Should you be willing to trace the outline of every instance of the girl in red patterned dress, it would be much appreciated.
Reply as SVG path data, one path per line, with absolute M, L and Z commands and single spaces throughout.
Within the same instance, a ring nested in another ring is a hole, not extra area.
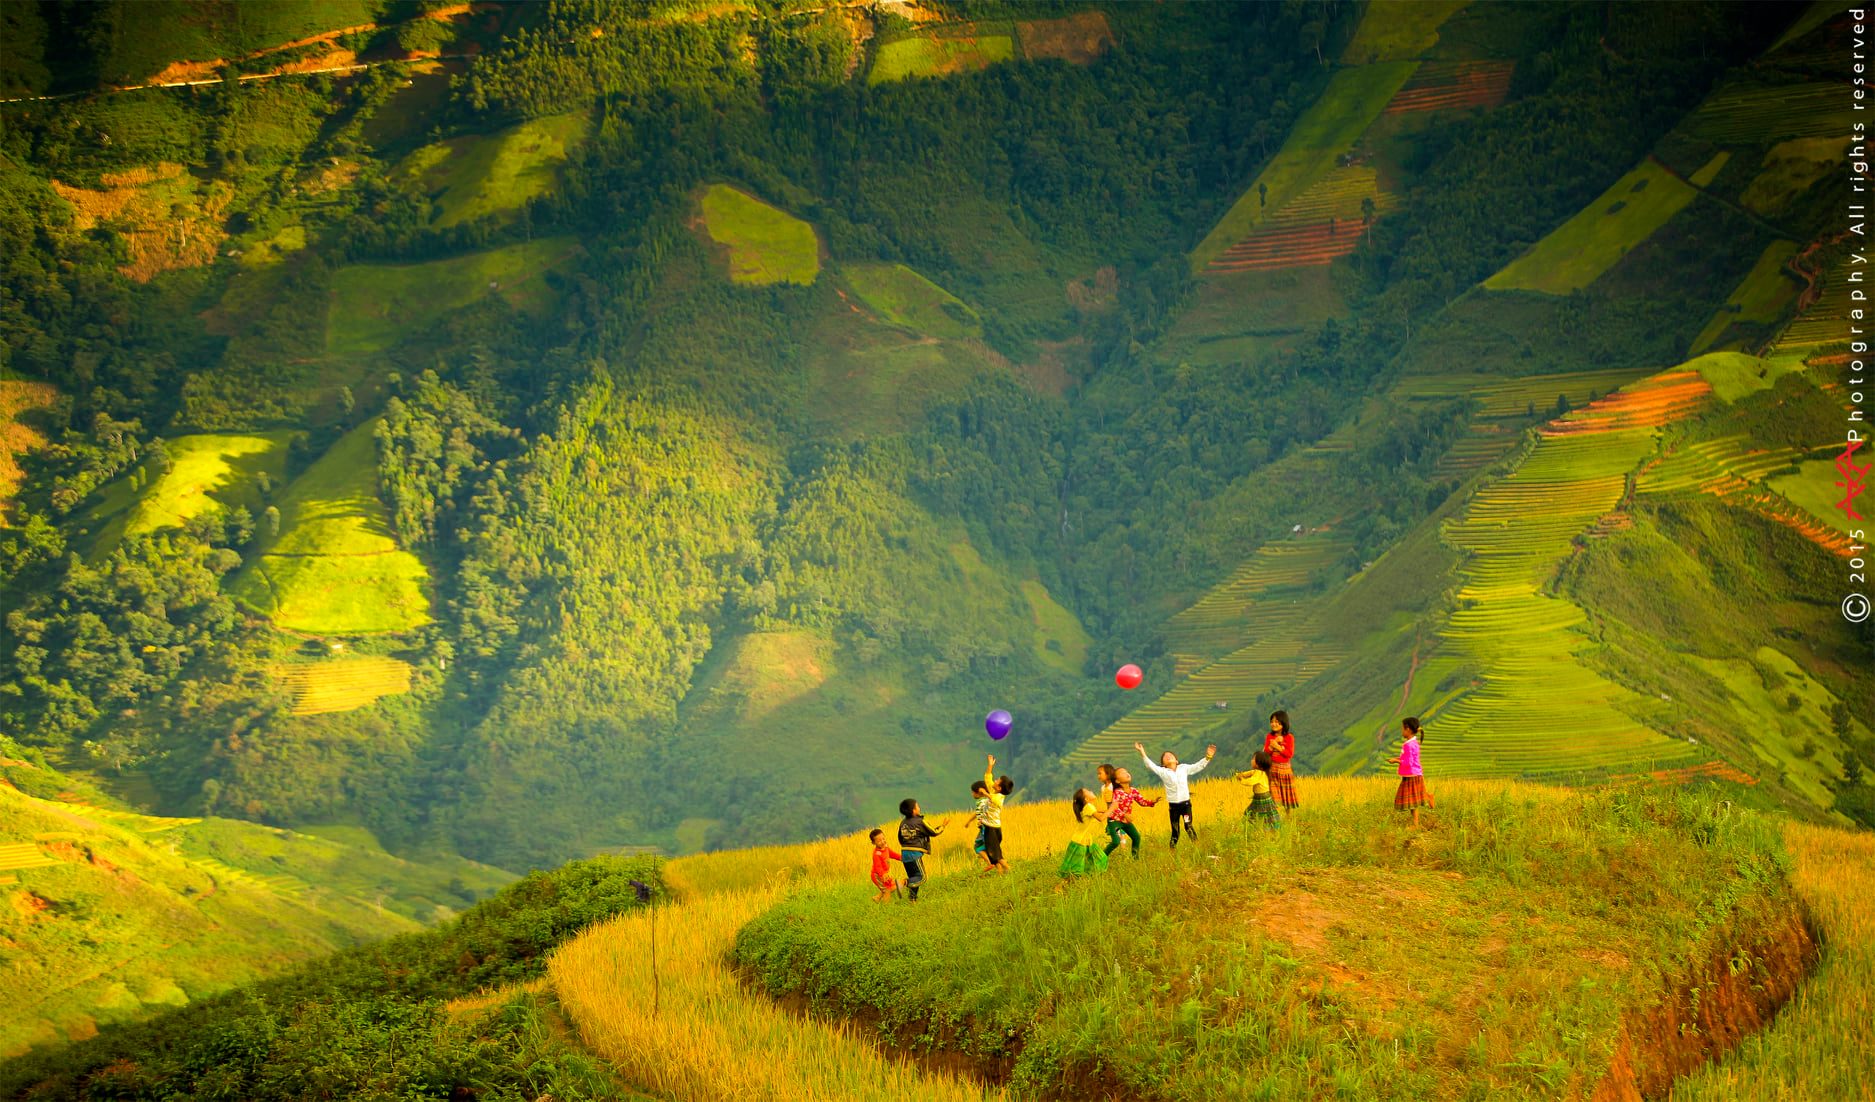
M 1433 807 L 1432 800 L 1424 785 L 1420 752 L 1422 737 L 1420 720 L 1413 716 L 1402 720 L 1403 743 L 1401 753 L 1387 761 L 1398 766 L 1399 782 L 1395 798 L 1395 810 L 1412 810 L 1412 826 L 1419 827 L 1419 807 Z
M 1277 803 L 1287 810 L 1293 810 L 1299 805 L 1293 782 L 1293 771 L 1290 763 L 1295 753 L 1295 739 L 1290 728 L 1290 720 L 1285 710 L 1278 710 L 1269 715 L 1270 731 L 1266 736 L 1262 751 L 1269 754 L 1272 765 L 1268 773 L 1271 793 Z

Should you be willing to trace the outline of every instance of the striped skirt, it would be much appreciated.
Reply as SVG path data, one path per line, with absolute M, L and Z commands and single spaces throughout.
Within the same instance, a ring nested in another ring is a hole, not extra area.
M 1107 870 L 1109 861 L 1108 856 L 1102 847 L 1070 843 L 1067 848 L 1060 866 L 1060 876 L 1065 877 L 1103 872 Z
M 1405 810 L 1418 807 L 1433 807 L 1432 799 L 1426 790 L 1422 776 L 1406 776 L 1400 778 L 1394 801 L 1396 810 Z
M 1288 762 L 1274 764 L 1269 772 L 1271 790 L 1275 800 L 1287 809 L 1295 809 L 1299 804 L 1294 785 L 1292 767 Z
M 1281 828 L 1281 819 L 1277 809 L 1275 800 L 1267 793 L 1255 793 L 1250 804 L 1245 813 L 1247 819 L 1250 823 L 1261 825 L 1273 830 Z

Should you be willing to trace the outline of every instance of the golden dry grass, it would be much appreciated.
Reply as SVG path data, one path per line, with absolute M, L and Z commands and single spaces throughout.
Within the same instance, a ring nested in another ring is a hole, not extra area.
M 677 903 L 659 908 L 656 927 L 660 988 L 654 1016 L 650 972 L 652 915 L 640 911 L 597 925 L 556 951 L 548 970 L 553 989 L 585 1045 L 614 1064 L 623 1077 L 662 1096 L 727 1102 L 752 1097 L 788 1101 L 1004 1098 L 1004 1093 L 944 1074 L 930 1075 L 884 1057 L 874 1044 L 851 1026 L 808 1019 L 742 988 L 728 961 L 737 931 L 800 883 L 846 883 L 865 893 L 870 847 L 864 831 L 812 843 L 721 852 L 673 859 L 663 876 Z M 1013 860 L 1059 854 L 1076 826 L 1066 799 L 1010 805 L 1005 811 L 1006 851 Z M 1310 777 L 1297 782 L 1304 807 L 1334 800 L 1372 804 L 1377 817 L 1390 816 L 1395 777 Z M 1193 785 L 1198 826 L 1222 826 L 1243 814 L 1249 791 L 1223 775 Z M 931 821 L 953 820 L 927 865 L 930 879 L 976 872 L 963 812 L 931 813 Z M 1489 781 L 1441 781 L 1429 781 L 1436 798 L 1481 798 L 1507 789 L 1541 799 L 1564 799 L 1565 790 Z M 1149 808 L 1140 821 L 1152 844 L 1163 845 L 1163 822 Z
M 180 164 L 164 163 L 100 176 L 101 189 L 87 189 L 52 180 L 51 188 L 73 208 L 75 229 L 85 231 L 104 223 L 123 234 L 130 258 L 119 270 L 134 281 L 147 282 L 162 271 L 201 266 L 212 262 L 226 234 L 221 227 L 222 215 L 233 195 L 232 186 L 217 180 L 199 190 Z
M 20 484 L 24 473 L 19 464 L 19 456 L 46 444 L 46 438 L 39 430 L 21 420 L 21 414 L 50 407 L 57 397 L 57 390 L 49 384 L 23 380 L 0 380 L 0 521 L 4 521 L 6 508 Z
M 629 913 L 593 928 L 555 952 L 548 969 L 553 988 L 583 1043 L 633 1083 L 660 1096 L 703 1102 L 741 1102 L 745 1099 L 908 1102 L 940 1102 L 1003 1096 L 953 1076 L 929 1075 L 890 1059 L 852 1027 L 806 1019 L 765 999 L 744 993 L 727 957 L 738 928 L 770 907 L 785 889 L 778 887 L 714 895 L 675 907 Z M 662 981 L 654 1011 L 649 969 L 654 919 Z
M 1795 860 L 1794 885 L 1812 910 L 1823 933 L 1824 955 L 1817 973 L 1803 985 L 1767 1029 L 1750 1038 L 1725 1059 L 1679 1081 L 1672 1094 L 1673 1102 L 1809 1102 L 1813 1100 L 1875 1100 L 1875 981 L 1875 849 L 1875 835 L 1793 822 L 1785 828 L 1785 842 Z

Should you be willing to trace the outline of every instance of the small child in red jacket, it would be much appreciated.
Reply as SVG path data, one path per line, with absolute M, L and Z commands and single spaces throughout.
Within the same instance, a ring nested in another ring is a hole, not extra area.
M 884 902 L 889 895 L 897 895 L 897 885 L 889 875 L 889 861 L 902 861 L 902 854 L 889 849 L 883 841 L 884 833 L 883 829 L 875 828 L 869 835 L 874 847 L 872 854 L 871 881 L 878 891 L 874 898 L 874 902 Z

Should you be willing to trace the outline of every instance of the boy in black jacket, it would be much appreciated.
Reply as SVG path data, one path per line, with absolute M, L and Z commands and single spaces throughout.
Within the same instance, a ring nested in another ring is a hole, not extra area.
M 906 798 L 900 802 L 900 811 L 903 818 L 898 828 L 898 841 L 906 874 L 906 885 L 910 902 L 917 902 L 924 878 L 923 860 L 931 851 L 935 836 L 941 834 L 948 821 L 933 828 L 926 823 L 916 799 Z

